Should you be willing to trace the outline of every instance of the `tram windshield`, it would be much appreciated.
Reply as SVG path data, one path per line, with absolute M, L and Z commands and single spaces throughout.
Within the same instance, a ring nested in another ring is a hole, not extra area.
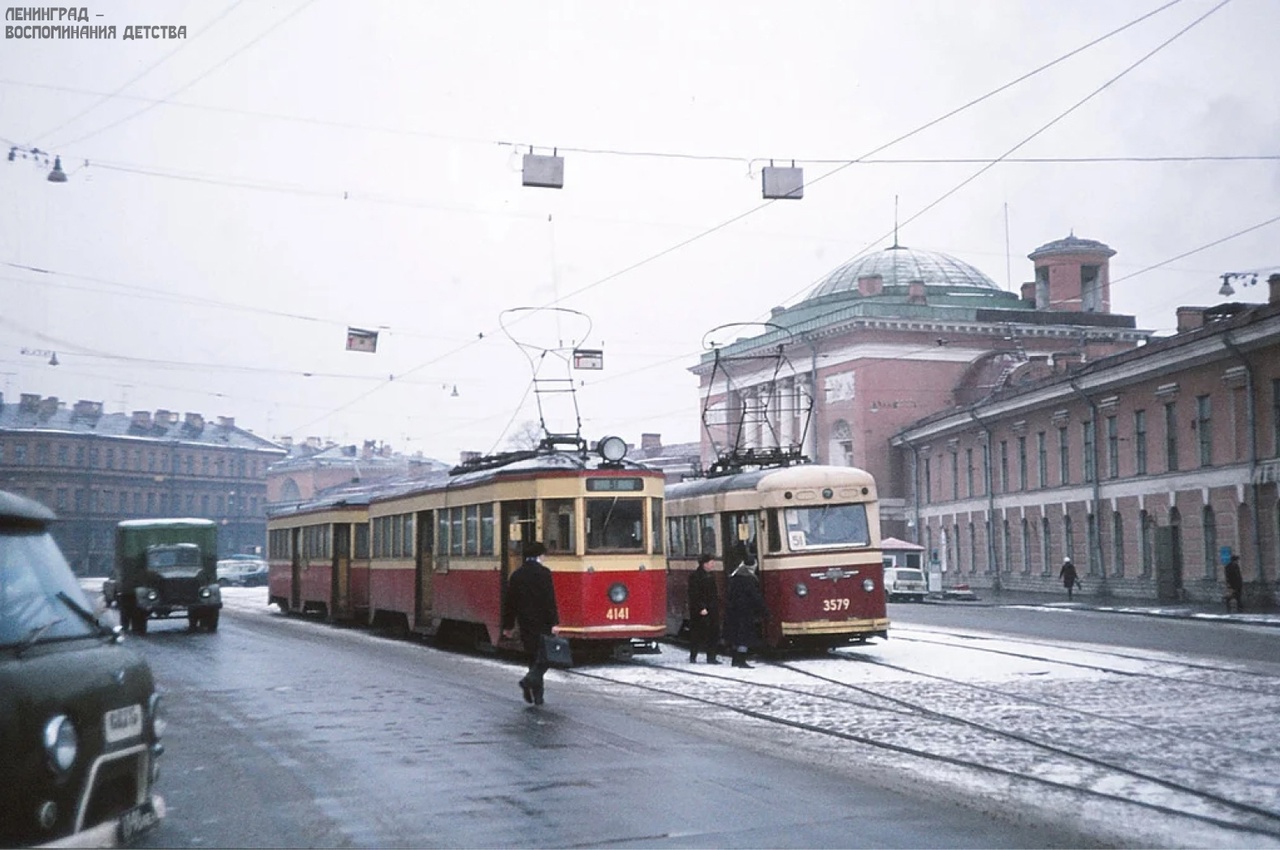
M 611 498 L 586 498 L 586 548 L 587 552 L 618 551 L 644 551 L 644 524 L 645 500 L 641 498 Z
M 865 503 L 851 504 L 833 504 L 801 508 L 787 508 L 784 512 L 786 527 L 786 537 L 790 549 L 794 551 L 833 547 L 866 546 L 871 543 Z

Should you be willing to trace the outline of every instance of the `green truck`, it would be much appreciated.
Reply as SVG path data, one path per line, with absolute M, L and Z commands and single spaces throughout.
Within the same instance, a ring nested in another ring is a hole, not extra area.
M 190 629 L 216 632 L 222 603 L 217 574 L 217 525 L 211 520 L 185 518 L 122 521 L 117 525 L 114 573 L 104 584 L 103 593 L 107 605 L 119 607 L 121 623 L 138 634 L 145 634 L 150 619 L 186 615 Z

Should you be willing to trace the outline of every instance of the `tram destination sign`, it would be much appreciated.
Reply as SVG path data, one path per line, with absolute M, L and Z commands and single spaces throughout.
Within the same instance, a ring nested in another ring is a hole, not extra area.
M 621 491 L 634 492 L 643 491 L 643 482 L 642 478 L 622 477 L 606 477 L 602 478 L 588 478 L 586 482 L 586 488 L 588 492 L 616 492 Z

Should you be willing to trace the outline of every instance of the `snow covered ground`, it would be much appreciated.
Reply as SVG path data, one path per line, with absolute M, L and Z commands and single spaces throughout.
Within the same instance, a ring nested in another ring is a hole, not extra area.
M 695 719 L 715 729 L 744 731 L 762 748 L 909 789 L 942 806 L 959 799 L 969 806 L 1070 822 L 1107 845 L 1175 847 L 1280 847 L 1280 677 L 1183 656 L 1140 650 L 1110 651 L 1042 641 L 1021 641 L 977 631 L 898 628 L 892 641 L 845 649 L 827 657 L 800 659 L 781 665 L 764 662 L 749 670 L 689 663 L 682 648 L 666 647 L 660 655 L 637 656 L 633 662 L 549 673 L 557 689 L 587 688 L 634 702 L 644 692 L 645 704 L 683 724 Z M 225 588 L 224 605 L 236 616 L 279 617 L 262 588 Z M 476 656 L 462 663 L 506 666 L 511 662 Z M 1167 813 L 1130 806 L 1132 799 L 1167 808 Z M 1253 825 L 1255 831 L 1243 831 L 1207 821 Z M 1113 796 L 1113 800 L 1079 793 L 1078 787 Z M 972 760 L 991 769 L 966 766 Z

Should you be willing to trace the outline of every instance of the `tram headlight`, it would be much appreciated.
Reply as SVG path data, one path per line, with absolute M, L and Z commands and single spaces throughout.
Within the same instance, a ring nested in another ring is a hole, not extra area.
M 627 600 L 629 592 L 625 584 L 621 583 L 615 583 L 608 589 L 608 595 L 611 602 L 615 604 L 621 604 Z
M 607 462 L 614 463 L 620 462 L 626 456 L 627 450 L 627 446 L 625 441 L 621 437 L 613 436 L 608 436 L 598 441 L 597 450 Z
M 808 590 L 806 585 L 802 582 L 797 582 L 794 589 L 797 596 L 802 598 L 808 596 Z
M 864 579 L 862 584 L 864 591 L 869 592 L 867 593 L 874 591 L 876 586 L 874 580 L 870 578 Z

